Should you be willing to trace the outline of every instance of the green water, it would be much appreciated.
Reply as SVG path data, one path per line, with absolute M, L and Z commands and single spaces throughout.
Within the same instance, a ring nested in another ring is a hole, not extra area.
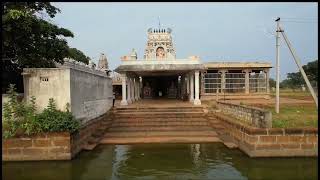
M 317 179 L 317 158 L 250 158 L 240 151 L 228 149 L 221 143 L 215 143 L 211 144 L 156 144 L 134 145 L 101 145 L 97 147 L 92 151 L 82 151 L 76 158 L 71 161 L 49 161 L 27 162 L 2 162 L 3 179 L 8 180 L 80 180 L 139 179 L 207 179 L 228 180 L 257 179 L 276 180 L 313 179 Z

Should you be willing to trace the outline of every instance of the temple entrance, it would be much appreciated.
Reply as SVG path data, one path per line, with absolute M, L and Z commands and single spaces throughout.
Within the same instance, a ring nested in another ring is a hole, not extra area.
M 178 80 L 178 76 L 146 76 L 148 77 L 143 77 L 143 91 L 142 95 L 144 99 L 178 99 L 180 95 L 179 90 L 180 88 Z

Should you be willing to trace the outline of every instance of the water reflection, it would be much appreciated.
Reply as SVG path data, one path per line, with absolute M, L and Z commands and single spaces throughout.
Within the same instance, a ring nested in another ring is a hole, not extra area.
M 117 145 L 113 146 L 109 145 L 98 146 L 94 151 L 84 151 L 75 159 L 71 161 L 52 161 L 30 162 L 7 162 L 3 163 L 3 179 L 9 180 L 30 179 L 38 180 L 47 179 L 49 180 L 54 179 L 68 180 L 74 179 L 78 180 L 91 179 L 111 179 L 115 180 L 120 179 L 233 179 L 317 179 L 317 158 L 250 158 L 238 150 L 232 150 L 225 148 L 223 144 L 219 143 L 213 144 L 156 144 L 134 145 Z

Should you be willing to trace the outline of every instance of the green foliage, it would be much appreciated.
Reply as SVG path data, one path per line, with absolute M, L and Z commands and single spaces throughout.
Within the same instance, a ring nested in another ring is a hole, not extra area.
M 47 19 L 55 17 L 56 13 L 60 12 L 60 10 L 49 3 L 51 2 L 3 2 L 2 20 L 2 46 L 3 74 L 4 78 L 3 87 L 7 87 L 11 83 L 19 84 L 19 89 L 20 91 L 22 82 L 21 73 L 23 68 L 38 68 L 55 67 L 55 62 L 59 63 L 63 63 L 63 59 L 70 56 L 69 47 L 65 38 L 68 37 L 74 37 L 73 33 L 67 29 L 58 26 L 46 20 Z M 78 61 L 85 61 L 82 57 Z M 50 17 L 44 18 L 47 14 Z M 78 54 L 82 51 L 77 50 Z M 4 89 L 1 90 L 4 94 Z
M 299 88 L 306 83 L 305 82 L 300 71 L 296 72 L 290 73 L 287 74 L 287 79 L 283 80 L 280 84 L 280 87 L 283 88 L 292 88 L 290 89 Z M 317 86 L 318 78 L 318 60 L 316 60 L 311 62 L 310 62 L 305 65 L 302 66 L 309 80 L 313 86 Z
M 53 67 L 55 62 L 63 62 L 63 58 L 67 56 L 69 48 L 65 39 L 60 37 L 73 37 L 72 32 L 64 28 L 61 28 L 37 16 L 37 13 L 47 14 L 53 18 L 58 11 L 59 10 L 47 2 L 35 2 L 31 3 L 19 2 L 4 2 L 4 10 L 2 16 L 3 23 L 2 27 L 3 31 L 3 53 L 2 58 L 11 60 L 13 62 L 17 63 L 21 67 Z
M 82 63 L 88 64 L 90 59 L 90 58 L 84 55 L 84 53 L 79 50 L 75 48 L 69 48 L 69 53 L 68 57 L 69 57 L 77 61 L 84 62 Z
M 36 121 L 36 117 L 35 110 L 36 112 L 35 103 L 35 97 L 31 97 L 30 104 L 28 104 L 24 101 L 18 103 L 16 90 L 14 86 L 14 85 L 11 84 L 8 90 L 9 96 L 9 101 L 6 103 L 4 103 L 3 116 L 3 136 L 6 138 L 16 135 L 26 134 L 29 135 L 33 133 L 41 131 L 39 129 L 38 123 L 37 125 Z
M 77 131 L 80 125 L 78 121 L 76 121 L 72 115 L 72 113 L 67 111 L 67 112 L 60 111 L 56 109 L 56 105 L 53 99 L 51 98 L 50 97 L 49 102 L 49 103 L 46 109 L 41 113 L 37 115 L 37 121 L 41 128 L 44 132 L 62 132 L 67 131 L 72 133 L 73 132 Z
M 6 103 L 4 103 L 3 116 L 3 137 L 6 138 L 24 134 L 29 135 L 41 132 L 74 132 L 78 130 L 80 125 L 78 121 L 74 119 L 73 115 L 69 110 L 70 105 L 67 104 L 67 111 L 65 112 L 58 110 L 57 109 L 55 102 L 52 98 L 49 99 L 48 107 L 41 112 L 42 113 L 36 114 L 35 97 L 31 97 L 29 105 L 25 101 L 19 102 L 17 100 L 17 94 L 14 85 L 10 85 L 8 92 L 9 94 L 9 101 Z

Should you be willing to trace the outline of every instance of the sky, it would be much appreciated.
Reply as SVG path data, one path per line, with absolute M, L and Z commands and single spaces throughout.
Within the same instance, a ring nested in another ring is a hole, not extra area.
M 62 10 L 50 21 L 59 26 L 71 30 L 74 34 L 74 38 L 67 38 L 69 46 L 81 50 L 97 64 L 101 52 L 106 55 L 109 63 L 109 68 L 113 70 L 122 63 L 119 57 L 130 54 L 133 47 L 137 50 L 138 58 L 142 59 L 147 40 L 147 30 L 152 27 L 158 28 L 159 20 L 162 28 L 172 28 L 173 43 L 176 49 L 176 55 L 179 60 L 194 55 L 200 56 L 202 62 L 228 62 L 232 61 L 249 62 L 263 61 L 271 63 L 274 68 L 271 69 L 270 77 L 274 78 L 276 61 L 275 34 L 276 24 L 274 20 L 279 16 L 281 20 L 281 25 L 302 63 L 305 64 L 318 58 L 318 3 L 212 3 L 208 2 L 204 3 L 135 3 L 79 2 L 79 3 L 70 2 L 60 3 L 56 2 L 51 4 Z M 280 65 L 281 79 L 285 79 L 288 72 L 297 72 L 298 68 L 283 38 L 281 36 L 280 49 Z

